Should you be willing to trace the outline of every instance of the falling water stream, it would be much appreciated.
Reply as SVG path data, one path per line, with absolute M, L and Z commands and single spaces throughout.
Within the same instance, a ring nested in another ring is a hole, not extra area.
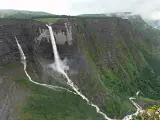
M 97 113 L 101 114 L 104 118 L 108 120 L 112 120 L 112 119 L 108 117 L 105 113 L 101 112 L 99 107 L 91 102 L 92 101 L 89 101 L 87 97 L 86 97 L 79 91 L 77 86 L 75 85 L 74 84 L 70 78 L 69 78 L 67 74 L 63 68 L 66 68 L 64 67 L 63 67 L 61 63 L 62 63 L 60 57 L 59 58 L 59 53 L 58 53 L 56 44 L 52 28 L 51 26 L 47 25 L 48 28 L 50 33 L 52 45 L 54 55 L 55 59 L 55 64 L 58 72 L 59 72 L 67 79 L 67 83 L 77 94 L 78 95 L 86 101 L 87 103 L 88 104 L 96 108 Z
M 75 94 L 75 93 L 66 88 L 61 87 L 57 86 L 48 85 L 46 84 L 42 84 L 32 80 L 32 79 L 28 73 L 26 69 L 27 66 L 26 57 L 22 49 L 22 48 L 19 43 L 16 37 L 15 38 L 18 48 L 20 52 L 21 57 L 21 61 L 24 66 L 24 71 L 30 82 L 34 83 L 34 84 L 46 87 L 52 89 L 57 90 L 61 89 L 62 90 L 66 90 L 67 91 Z
M 15 37 L 19 51 L 20 51 L 21 59 L 22 64 L 23 62 L 24 67 L 24 71 L 30 82 L 31 82 L 38 85 L 46 87 L 52 89 L 56 90 L 59 89 L 65 90 L 74 94 L 78 95 L 87 102 L 87 104 L 95 108 L 97 112 L 98 113 L 102 115 L 106 120 L 116 120 L 114 119 L 109 118 L 106 114 L 102 112 L 98 106 L 94 104 L 90 101 L 89 100 L 86 96 L 81 93 L 76 85 L 74 85 L 74 84 L 71 79 L 70 79 L 65 71 L 65 70 L 67 67 L 60 58 L 59 55 L 56 44 L 53 31 L 51 26 L 47 25 L 48 28 L 50 33 L 51 40 L 54 56 L 55 60 L 54 67 L 56 67 L 56 72 L 57 71 L 65 77 L 67 81 L 67 83 L 74 91 L 74 92 L 66 88 L 44 84 L 39 83 L 32 80 L 26 69 L 27 64 L 25 55 L 16 37 Z M 125 116 L 122 120 L 132 120 L 132 115 L 138 115 L 138 114 L 141 109 L 141 108 L 138 104 L 133 101 L 133 99 L 137 99 L 132 97 L 128 99 L 134 104 L 134 105 L 137 109 L 137 111 L 133 114 Z M 55 71 L 55 68 L 53 68 L 54 69 Z

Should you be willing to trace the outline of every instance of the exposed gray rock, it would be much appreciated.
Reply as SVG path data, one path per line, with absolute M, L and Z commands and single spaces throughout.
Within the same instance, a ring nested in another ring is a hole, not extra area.
M 0 79 L 0 119 L 3 120 L 17 120 L 20 116 L 21 109 L 26 101 L 26 96 L 29 92 L 26 90 L 22 88 L 15 83 L 11 81 L 8 80 L 8 77 L 4 76 L 1 76 Z

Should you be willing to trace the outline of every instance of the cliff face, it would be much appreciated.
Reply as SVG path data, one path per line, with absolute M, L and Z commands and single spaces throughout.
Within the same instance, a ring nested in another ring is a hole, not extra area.
M 40 24 L 39 23 L 35 21 L 19 20 L 0 20 L 0 67 L 1 65 L 0 70 L 1 71 L 0 76 L 0 87 L 1 85 L 0 92 L 0 116 L 1 120 L 15 120 L 19 118 L 20 116 L 21 108 L 25 102 L 25 98 L 29 91 L 24 89 L 20 86 L 14 82 L 12 81 L 14 77 L 18 76 L 21 78 L 23 72 L 19 71 L 23 71 L 16 63 L 12 66 L 8 67 L 3 67 L 4 64 L 8 63 L 8 65 L 12 62 L 19 62 L 20 60 L 20 56 L 16 43 L 14 36 L 15 35 L 19 39 L 21 44 L 25 51 L 25 53 L 29 53 L 27 54 L 32 57 L 32 52 L 26 52 L 28 51 L 32 51 L 32 45 L 34 37 L 36 34 L 36 28 L 33 27 Z M 12 67 L 16 68 L 13 71 Z
M 76 19 L 74 23 L 73 32 L 76 42 L 77 47 L 87 60 L 90 66 L 94 71 L 93 75 L 89 76 L 90 81 L 95 78 L 101 85 L 101 89 L 105 90 L 108 93 L 107 96 L 103 97 L 105 102 L 104 102 L 106 106 L 112 106 L 110 111 L 114 111 L 114 115 L 121 113 L 121 115 L 126 112 L 127 109 L 131 109 L 126 101 L 130 96 L 134 96 L 136 92 L 140 90 L 143 96 L 144 97 L 153 99 L 158 100 L 160 95 L 158 91 L 160 86 L 159 77 L 159 67 L 157 66 L 159 63 L 159 35 L 160 31 L 154 29 L 148 26 L 141 18 L 137 18 L 131 21 L 119 18 L 109 18 L 105 19 Z M 102 107 L 105 111 L 109 112 L 108 108 Z M 141 105 L 144 106 L 146 103 L 143 101 Z M 117 106 L 113 107 L 115 103 Z M 94 94 L 91 95 L 94 96 Z
M 129 96 L 134 96 L 136 92 L 140 90 L 143 96 L 144 97 L 156 100 L 160 99 L 159 89 L 160 85 L 159 80 L 159 68 L 157 65 L 160 63 L 159 58 L 159 37 L 158 35 L 159 31 L 155 30 L 147 29 L 147 31 L 152 31 L 152 35 L 148 35 L 146 31 L 142 20 L 135 24 L 135 21 L 124 20 L 116 17 L 110 17 L 112 18 L 100 19 L 76 19 L 60 20 L 51 25 L 54 31 L 58 49 L 61 59 L 67 58 L 70 69 L 68 73 L 73 81 L 87 97 L 101 108 L 103 112 L 107 113 L 110 116 L 115 116 L 120 118 L 130 111 L 134 110 L 134 108 L 128 100 Z M 45 75 L 39 74 L 44 72 L 37 64 L 39 59 L 43 58 L 44 63 L 50 63 L 50 59 L 53 62 L 54 57 L 48 31 L 45 24 L 37 21 L 19 20 L 0 20 L 0 55 L 2 63 L 4 64 L 12 62 L 20 62 L 20 57 L 14 36 L 16 35 L 26 55 L 29 66 L 28 70 L 34 79 L 37 78 L 32 73 L 32 68 L 37 72 L 41 82 L 45 82 L 46 78 L 53 80 L 53 78 L 46 77 Z M 27 87 L 17 90 L 25 93 L 23 97 L 27 96 L 28 92 L 23 92 L 29 89 L 32 96 L 27 103 L 24 99 L 26 105 L 25 114 L 23 113 L 22 118 L 26 120 L 26 113 L 31 119 L 35 120 L 37 115 L 42 119 L 48 118 L 61 119 L 64 117 L 70 119 L 79 119 L 83 112 L 85 113 L 89 109 L 88 115 L 83 115 L 83 119 L 96 119 L 94 120 L 103 119 L 98 116 L 94 116 L 93 108 L 84 107 L 85 102 L 79 99 L 82 99 L 72 95 L 51 92 L 35 87 L 27 83 Z M 15 79 L 26 79 L 21 66 L 19 72 L 13 66 L 11 70 L 17 73 L 14 75 Z M 36 109 L 37 106 L 41 110 L 40 104 L 42 104 L 44 109 L 48 110 L 47 114 L 43 109 L 39 114 Z M 49 104 L 51 104 L 58 107 L 60 111 L 53 108 L 50 108 Z M 145 106 L 148 102 L 142 100 L 138 102 Z M 76 110 L 75 116 L 73 113 L 73 105 Z M 53 94 L 57 96 L 57 99 L 49 95 Z M 74 105 L 77 103 L 82 105 L 78 107 Z M 43 100 L 49 103 L 44 105 Z M 19 86 L 25 86 L 20 82 Z M 54 82 L 49 82 L 50 84 L 54 84 Z M 19 74 L 20 78 L 15 75 Z M 20 93 L 18 97 L 22 97 Z M 64 106 L 56 106 L 60 104 Z M 64 110 L 70 111 L 68 113 Z M 59 82 L 58 85 L 62 85 Z M 53 104 L 52 101 L 56 101 Z M 69 100 L 69 103 L 65 102 Z M 56 113 L 53 113 L 54 109 Z M 5 77 L 6 75 L 4 71 Z
M 156 98 L 159 99 L 157 91 L 159 86 L 157 78 L 158 74 L 158 68 L 154 64 L 159 64 L 159 59 L 157 55 L 159 55 L 159 36 L 157 33 L 160 31 L 153 30 L 150 28 L 141 30 L 136 26 L 127 20 L 125 20 L 118 18 L 109 18 L 106 20 L 94 20 L 90 19 L 81 21 L 78 21 L 76 27 L 75 32 L 77 29 L 76 38 L 79 44 L 77 44 L 81 51 L 84 55 L 89 60 L 92 67 L 96 69 L 99 75 L 101 76 L 100 79 L 105 86 L 110 89 L 110 93 L 111 92 L 119 94 L 124 94 L 129 96 L 133 95 L 136 91 L 141 90 L 146 96 L 150 97 L 151 94 L 155 94 L 151 97 Z M 147 85 L 149 85 L 153 91 L 149 94 L 147 89 Z M 145 27 L 142 23 L 140 28 Z M 149 30 L 151 35 L 149 35 Z
M 0 53 L 1 61 L 7 62 L 12 60 L 15 61 L 16 59 L 20 60 L 20 59 L 16 43 L 15 38 L 14 36 L 18 37 L 17 38 L 20 42 L 21 43 L 24 50 L 25 51 L 32 51 L 34 40 L 34 39 L 37 35 L 37 31 L 38 27 L 43 23 L 35 22 L 37 21 L 20 20 L 10 20 L 2 19 L 4 20 L 0 20 L 0 26 L 1 24 L 0 31 L 0 50 L 1 48 Z

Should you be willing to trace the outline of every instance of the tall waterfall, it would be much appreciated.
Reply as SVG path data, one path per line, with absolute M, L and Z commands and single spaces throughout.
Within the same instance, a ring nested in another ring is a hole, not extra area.
M 47 25 L 47 26 L 49 29 L 50 34 L 52 43 L 53 51 L 54 52 L 55 64 L 54 64 L 58 72 L 62 74 L 67 80 L 67 84 L 74 90 L 74 92 L 66 88 L 61 87 L 57 86 L 50 85 L 38 83 L 38 82 L 32 80 L 32 79 L 28 73 L 26 69 L 27 66 L 26 57 L 21 46 L 18 41 L 16 37 L 15 38 L 18 48 L 20 52 L 21 57 L 21 61 L 24 66 L 24 71 L 30 82 L 34 83 L 34 84 L 49 88 L 49 89 L 60 90 L 65 90 L 74 94 L 78 95 L 87 102 L 87 104 L 95 108 L 97 112 L 98 113 L 102 115 L 106 120 L 115 120 L 110 118 L 106 115 L 106 114 L 102 112 L 98 106 L 94 104 L 90 101 L 89 100 L 86 96 L 81 93 L 76 85 L 74 85 L 74 84 L 71 79 L 70 79 L 65 71 L 65 70 L 67 67 L 61 60 L 59 56 L 59 55 L 56 44 L 54 36 L 52 29 L 52 27 Z M 137 98 L 131 97 L 128 99 L 134 104 L 137 109 L 137 111 L 133 114 L 125 116 L 122 120 L 132 120 L 132 116 L 135 115 L 137 116 L 139 112 L 142 108 L 136 103 L 133 100 Z M 56 69 L 54 68 L 53 68 L 54 70 Z M 138 92 L 137 93 L 138 95 Z
M 59 57 L 56 44 L 54 36 L 52 29 L 52 27 L 47 25 L 47 26 L 49 29 L 51 39 L 53 51 L 54 52 L 55 62 L 56 67 L 59 71 L 62 70 L 60 66 L 61 60 L 60 62 L 60 57 Z
M 102 112 L 98 106 L 94 104 L 90 101 L 89 100 L 86 96 L 81 93 L 76 85 L 74 85 L 74 84 L 70 78 L 68 76 L 64 69 L 66 67 L 65 64 L 61 64 L 63 63 L 60 58 L 59 55 L 56 44 L 52 28 L 51 26 L 47 25 L 48 28 L 50 33 L 52 46 L 53 47 L 53 51 L 55 59 L 55 63 L 57 71 L 63 75 L 65 75 L 63 76 L 67 79 L 67 83 L 76 93 L 78 95 L 87 102 L 87 104 L 91 105 L 92 107 L 96 108 L 97 113 L 101 114 L 106 120 L 115 120 L 110 118 L 106 115 L 106 114 Z M 122 120 L 132 120 L 132 116 L 134 115 L 138 115 L 138 114 L 141 109 L 141 108 L 138 104 L 133 101 L 133 99 L 137 99 L 136 98 L 130 97 L 129 100 L 134 104 L 137 109 L 136 113 L 129 115 L 125 116 Z M 56 69 L 54 68 L 53 68 L 54 70 Z M 139 93 L 138 91 L 137 93 Z
M 34 84 L 46 87 L 50 89 L 59 90 L 59 89 L 62 90 L 66 90 L 67 91 L 75 94 L 75 93 L 66 88 L 61 87 L 57 86 L 47 85 L 48 84 L 43 84 L 33 81 L 29 74 L 28 73 L 26 69 L 27 64 L 26 59 L 26 57 L 21 46 L 18 41 L 15 35 L 15 38 L 18 48 L 20 52 L 21 57 L 21 61 L 24 66 L 24 71 L 30 82 L 34 83 Z
M 76 93 L 78 95 L 86 101 L 87 103 L 88 104 L 95 108 L 96 108 L 97 113 L 101 114 L 106 120 L 112 120 L 112 119 L 108 117 L 105 113 L 101 112 L 99 107 L 91 102 L 92 101 L 89 101 L 87 97 L 86 97 L 79 91 L 77 86 L 75 85 L 74 84 L 70 78 L 69 78 L 67 74 L 63 68 L 65 68 L 65 67 L 61 65 L 64 65 L 60 63 L 63 63 L 60 58 L 59 55 L 56 44 L 52 28 L 51 26 L 47 25 L 48 28 L 50 33 L 52 46 L 53 47 L 53 51 L 55 59 L 55 64 L 58 72 L 59 72 L 67 79 L 67 83 Z

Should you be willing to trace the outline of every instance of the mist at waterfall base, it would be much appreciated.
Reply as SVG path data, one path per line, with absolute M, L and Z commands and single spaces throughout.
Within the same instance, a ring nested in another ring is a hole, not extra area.
M 67 83 L 77 94 L 78 95 L 84 99 L 87 103 L 87 104 L 91 105 L 91 106 L 96 108 L 97 113 L 101 114 L 104 118 L 108 120 L 112 120 L 112 119 L 108 117 L 105 113 L 101 112 L 98 106 L 94 104 L 90 101 L 81 93 L 76 85 L 74 85 L 74 84 L 71 79 L 70 79 L 65 71 L 66 70 L 68 70 L 65 68 L 69 68 L 65 66 L 61 60 L 59 56 L 59 53 L 58 53 L 56 44 L 52 28 L 51 26 L 47 25 L 48 28 L 50 33 L 52 46 L 55 59 L 55 65 L 57 69 L 57 71 L 61 73 L 67 80 Z
M 66 72 L 67 71 L 69 70 L 69 66 L 68 68 L 66 60 L 63 61 L 60 59 L 56 44 L 53 31 L 51 26 L 47 25 L 47 27 L 48 27 L 51 39 L 52 46 L 54 55 L 55 62 L 52 64 L 47 65 L 48 67 L 53 69 L 53 70 L 58 72 L 58 73 L 62 74 L 67 81 L 66 82 L 69 87 L 72 88 L 73 91 L 69 90 L 69 89 L 57 86 L 50 85 L 38 83 L 38 82 L 33 81 L 27 72 L 26 67 L 27 66 L 26 62 L 26 58 L 21 46 L 20 45 L 16 37 L 15 37 L 19 51 L 20 51 L 21 59 L 22 64 L 23 62 L 24 67 L 24 71 L 30 82 L 31 82 L 38 85 L 49 88 L 49 89 L 60 90 L 65 90 L 74 94 L 78 95 L 87 102 L 87 104 L 95 108 L 98 114 L 102 115 L 106 120 L 115 120 L 110 118 L 105 114 L 106 113 L 101 112 L 100 108 L 96 105 L 92 103 L 92 102 L 88 100 L 88 98 L 81 93 L 78 88 L 72 81 L 68 76 Z M 134 105 L 137 109 L 137 111 L 133 114 L 125 116 L 122 120 L 132 120 L 132 116 L 134 115 L 137 116 L 139 112 L 141 109 L 141 108 L 138 104 L 133 101 L 133 99 L 137 99 L 132 97 L 128 99 L 134 104 Z
M 24 71 L 30 82 L 34 83 L 34 84 L 49 88 L 49 89 L 60 90 L 66 90 L 67 91 L 75 94 L 75 93 L 66 88 L 61 87 L 57 86 L 50 85 L 44 84 L 39 83 L 33 80 L 32 79 L 28 73 L 26 69 L 27 67 L 26 57 L 23 51 L 21 46 L 18 41 L 16 37 L 15 38 L 19 51 L 20 51 L 21 58 L 21 62 L 24 66 Z

